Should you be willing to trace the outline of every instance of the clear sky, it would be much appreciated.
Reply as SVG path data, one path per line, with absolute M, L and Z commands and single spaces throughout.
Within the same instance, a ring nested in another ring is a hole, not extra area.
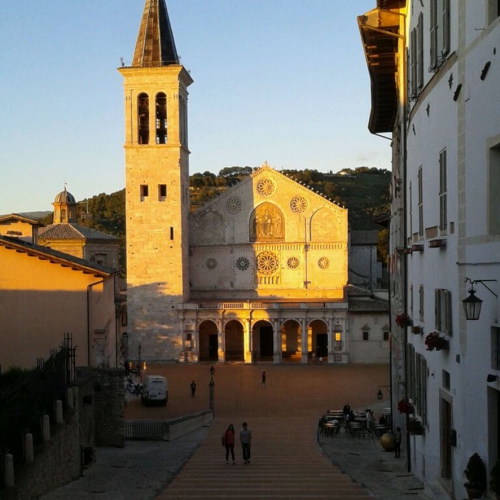
M 189 116 L 190 172 L 217 172 L 228 166 L 260 166 L 266 160 L 277 169 L 316 169 L 325 172 L 364 166 L 390 169 L 390 141 L 369 134 L 367 127 L 370 110 L 370 84 L 356 18 L 377 5 L 374 0 L 166 0 L 181 63 L 191 72 L 194 82 L 190 87 Z M 116 69 L 122 56 L 126 64 L 131 62 L 145 0 L 11 0 L 3 2 L 0 23 L 2 119 L 0 123 L 0 214 L 52 209 L 51 203 L 64 186 L 79 200 L 101 193 L 111 193 L 124 188 L 124 125 L 122 77 Z

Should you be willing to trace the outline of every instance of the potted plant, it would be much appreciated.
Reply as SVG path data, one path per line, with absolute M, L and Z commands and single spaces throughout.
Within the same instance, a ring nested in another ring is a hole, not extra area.
M 408 422 L 408 432 L 413 435 L 423 435 L 424 433 L 424 426 L 423 426 L 421 421 L 417 419 L 413 418 L 410 418 Z
M 414 412 L 414 408 L 412 403 L 410 403 L 408 399 L 402 399 L 398 404 L 398 409 L 400 413 L 407 413 L 409 414 Z
M 437 351 L 445 349 L 448 349 L 449 345 L 449 340 L 442 336 L 437 332 L 431 332 L 425 339 L 426 349 L 430 351 L 437 350 Z
M 396 320 L 397 325 L 403 328 L 407 327 L 412 326 L 413 322 L 411 318 L 408 314 L 404 313 L 400 313 L 402 314 L 397 315 Z
M 490 483 L 489 481 L 490 488 L 496 495 L 497 500 L 500 500 L 500 459 L 499 457 L 490 472 Z
M 468 494 L 469 500 L 481 498 L 486 488 L 487 478 L 487 474 L 485 465 L 481 457 L 476 453 L 470 457 L 466 468 L 464 471 L 464 475 L 466 476 L 467 480 L 464 484 Z

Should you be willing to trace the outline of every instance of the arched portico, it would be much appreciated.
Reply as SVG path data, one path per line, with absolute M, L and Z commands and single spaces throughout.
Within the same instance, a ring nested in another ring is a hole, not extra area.
M 289 362 L 300 362 L 301 360 L 302 349 L 301 344 L 302 328 L 299 322 L 295 320 L 286 320 L 281 327 L 281 343 L 283 360 Z
M 238 320 L 230 320 L 225 326 L 224 332 L 225 342 L 225 361 L 245 361 L 244 352 L 244 331 L 243 326 Z
M 253 325 L 252 332 L 252 345 L 253 361 L 273 361 L 274 351 L 274 329 L 272 324 L 265 320 L 259 320 Z
M 199 361 L 219 361 L 218 348 L 219 343 L 218 334 L 218 329 L 216 323 L 210 320 L 205 320 L 200 324 L 198 329 L 199 335 Z

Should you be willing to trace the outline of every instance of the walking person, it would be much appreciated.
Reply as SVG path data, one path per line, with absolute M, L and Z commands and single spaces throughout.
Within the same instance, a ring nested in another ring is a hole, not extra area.
M 194 380 L 193 380 L 190 385 L 191 391 L 192 398 L 193 397 L 195 397 L 196 388 L 196 384 Z
M 242 449 L 244 464 L 250 464 L 250 455 L 252 436 L 252 432 L 249 430 L 246 422 L 244 422 L 240 431 L 240 440 Z
M 265 387 L 266 383 L 266 371 L 263 371 L 262 374 L 262 385 L 264 385 Z
M 233 466 L 236 464 L 235 460 L 234 449 L 235 437 L 235 433 L 233 424 L 230 424 L 228 428 L 224 433 L 222 439 L 222 443 L 226 450 L 226 466 L 229 462 L 229 454 L 231 454 Z
M 397 427 L 394 439 L 395 451 L 395 458 L 400 458 L 401 445 L 402 437 L 401 428 Z

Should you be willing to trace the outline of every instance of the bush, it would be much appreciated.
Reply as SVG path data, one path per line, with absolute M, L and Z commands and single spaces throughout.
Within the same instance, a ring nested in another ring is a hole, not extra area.
M 470 457 L 468 462 L 467 467 L 464 471 L 464 475 L 465 475 L 468 481 L 463 484 L 467 488 L 475 489 L 483 491 L 486 489 L 487 477 L 486 468 L 484 463 L 481 457 L 476 453 Z

